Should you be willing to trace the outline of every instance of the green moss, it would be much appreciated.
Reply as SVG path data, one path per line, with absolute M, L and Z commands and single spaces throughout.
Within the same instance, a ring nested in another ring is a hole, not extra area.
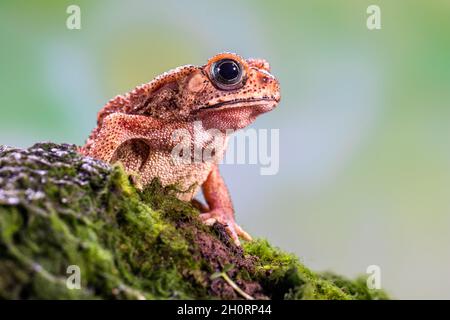
M 364 280 L 350 281 L 330 274 L 318 275 L 305 268 L 296 257 L 273 247 L 263 239 L 244 244 L 243 250 L 233 246 L 220 224 L 210 228 L 201 224 L 197 218 L 198 212 L 188 203 L 178 200 L 175 196 L 176 188 L 164 188 L 155 180 L 143 193 L 136 190 L 120 166 L 113 167 L 78 154 L 74 146 L 43 143 L 24 150 L 0 147 L 0 298 L 11 299 L 199 299 L 240 297 L 221 278 L 211 279 L 213 273 L 223 271 L 225 266 L 233 266 L 226 270 L 227 276 L 243 290 L 256 298 L 295 299 L 372 299 L 387 298 L 384 293 L 370 291 L 364 287 Z M 71 265 L 77 265 L 81 271 L 81 289 L 69 290 L 65 284 L 69 276 L 66 269 Z
M 343 291 L 348 294 L 354 299 L 363 300 L 385 300 L 389 299 L 388 294 L 383 290 L 373 289 L 369 289 L 367 285 L 367 276 L 361 276 L 354 280 L 351 280 L 341 276 L 335 274 L 331 272 L 326 272 L 319 275 L 326 280 L 338 287 Z
M 264 239 L 245 244 L 246 253 L 259 257 L 257 268 L 258 275 L 266 288 L 272 292 L 272 298 L 277 299 L 351 299 L 351 297 L 339 288 L 315 274 L 301 264 L 295 256 L 285 253 L 280 250 L 273 247 Z

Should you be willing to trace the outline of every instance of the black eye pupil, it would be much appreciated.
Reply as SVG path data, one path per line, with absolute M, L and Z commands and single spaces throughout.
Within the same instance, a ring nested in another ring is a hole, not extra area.
M 236 61 L 229 59 L 225 59 L 220 61 L 219 61 L 214 65 L 212 70 L 213 76 L 216 80 L 222 84 L 227 85 L 231 85 L 236 84 L 240 82 L 242 73 L 240 65 Z
M 239 73 L 239 68 L 235 62 L 231 61 L 226 61 L 217 66 L 218 70 L 218 74 L 225 80 L 231 81 L 232 80 L 238 77 Z

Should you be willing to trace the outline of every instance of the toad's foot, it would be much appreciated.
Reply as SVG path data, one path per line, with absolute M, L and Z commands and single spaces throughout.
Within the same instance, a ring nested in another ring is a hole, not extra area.
M 208 212 L 200 214 L 200 218 L 204 224 L 210 226 L 217 222 L 223 225 L 230 236 L 233 240 L 236 245 L 240 246 L 239 236 L 246 240 L 251 241 L 253 238 L 238 225 L 236 223 L 233 216 L 232 212 L 226 209 L 218 208 L 220 209 L 215 209 Z

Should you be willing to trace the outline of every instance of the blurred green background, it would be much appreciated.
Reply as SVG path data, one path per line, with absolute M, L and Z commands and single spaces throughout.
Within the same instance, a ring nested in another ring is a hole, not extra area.
M 220 51 L 232 51 L 247 57 L 263 57 L 270 61 L 273 73 L 281 82 L 283 101 L 275 111 L 258 119 L 253 128 L 280 128 L 280 172 L 273 176 L 261 176 L 256 165 L 223 165 L 222 169 L 235 203 L 238 222 L 255 236 L 268 238 L 275 244 L 300 256 L 307 265 L 317 270 L 330 270 L 350 276 L 365 273 L 367 265 L 380 265 L 382 286 L 397 298 L 450 298 L 450 92 L 450 1 L 334 1 L 163 1 L 2 1 L 0 5 L 0 144 L 25 147 L 42 140 L 82 144 L 94 126 L 97 112 L 107 100 L 174 67 L 185 64 L 204 64 L 209 57 Z M 369 31 L 366 26 L 366 9 L 371 3 L 381 6 L 382 30 Z M 82 30 L 66 29 L 66 7 L 74 3 L 81 7 Z

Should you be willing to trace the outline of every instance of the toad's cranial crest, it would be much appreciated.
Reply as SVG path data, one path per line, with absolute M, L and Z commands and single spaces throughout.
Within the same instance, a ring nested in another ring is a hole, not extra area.
M 175 184 L 187 192 L 180 192 L 178 196 L 181 200 L 193 201 L 201 210 L 200 218 L 208 225 L 218 222 L 224 225 L 236 244 L 239 244 L 238 235 L 250 241 L 250 236 L 235 223 L 233 206 L 225 184 L 219 172 L 217 164 L 221 159 L 226 148 L 227 134 L 231 130 L 241 129 L 252 123 L 257 116 L 274 109 L 280 100 L 279 83 L 270 72 L 269 64 L 264 59 L 244 59 L 233 53 L 222 53 L 213 57 L 203 66 L 182 66 L 160 75 L 150 82 L 137 87 L 130 92 L 116 97 L 108 102 L 98 113 L 97 126 L 92 132 L 86 143 L 80 150 L 84 154 L 110 163 L 121 162 L 128 173 L 135 173 L 135 184 L 142 189 L 155 178 L 159 178 L 163 185 Z M 210 147 L 213 140 L 214 157 L 205 161 L 182 162 L 173 157 L 172 152 L 179 142 L 174 138 L 174 134 L 178 129 L 190 133 L 192 145 L 203 150 Z M 200 205 L 193 197 L 201 186 L 208 205 Z M 217 129 L 224 134 L 224 139 L 215 139 L 209 129 Z M 198 123 L 202 125 L 198 130 Z

